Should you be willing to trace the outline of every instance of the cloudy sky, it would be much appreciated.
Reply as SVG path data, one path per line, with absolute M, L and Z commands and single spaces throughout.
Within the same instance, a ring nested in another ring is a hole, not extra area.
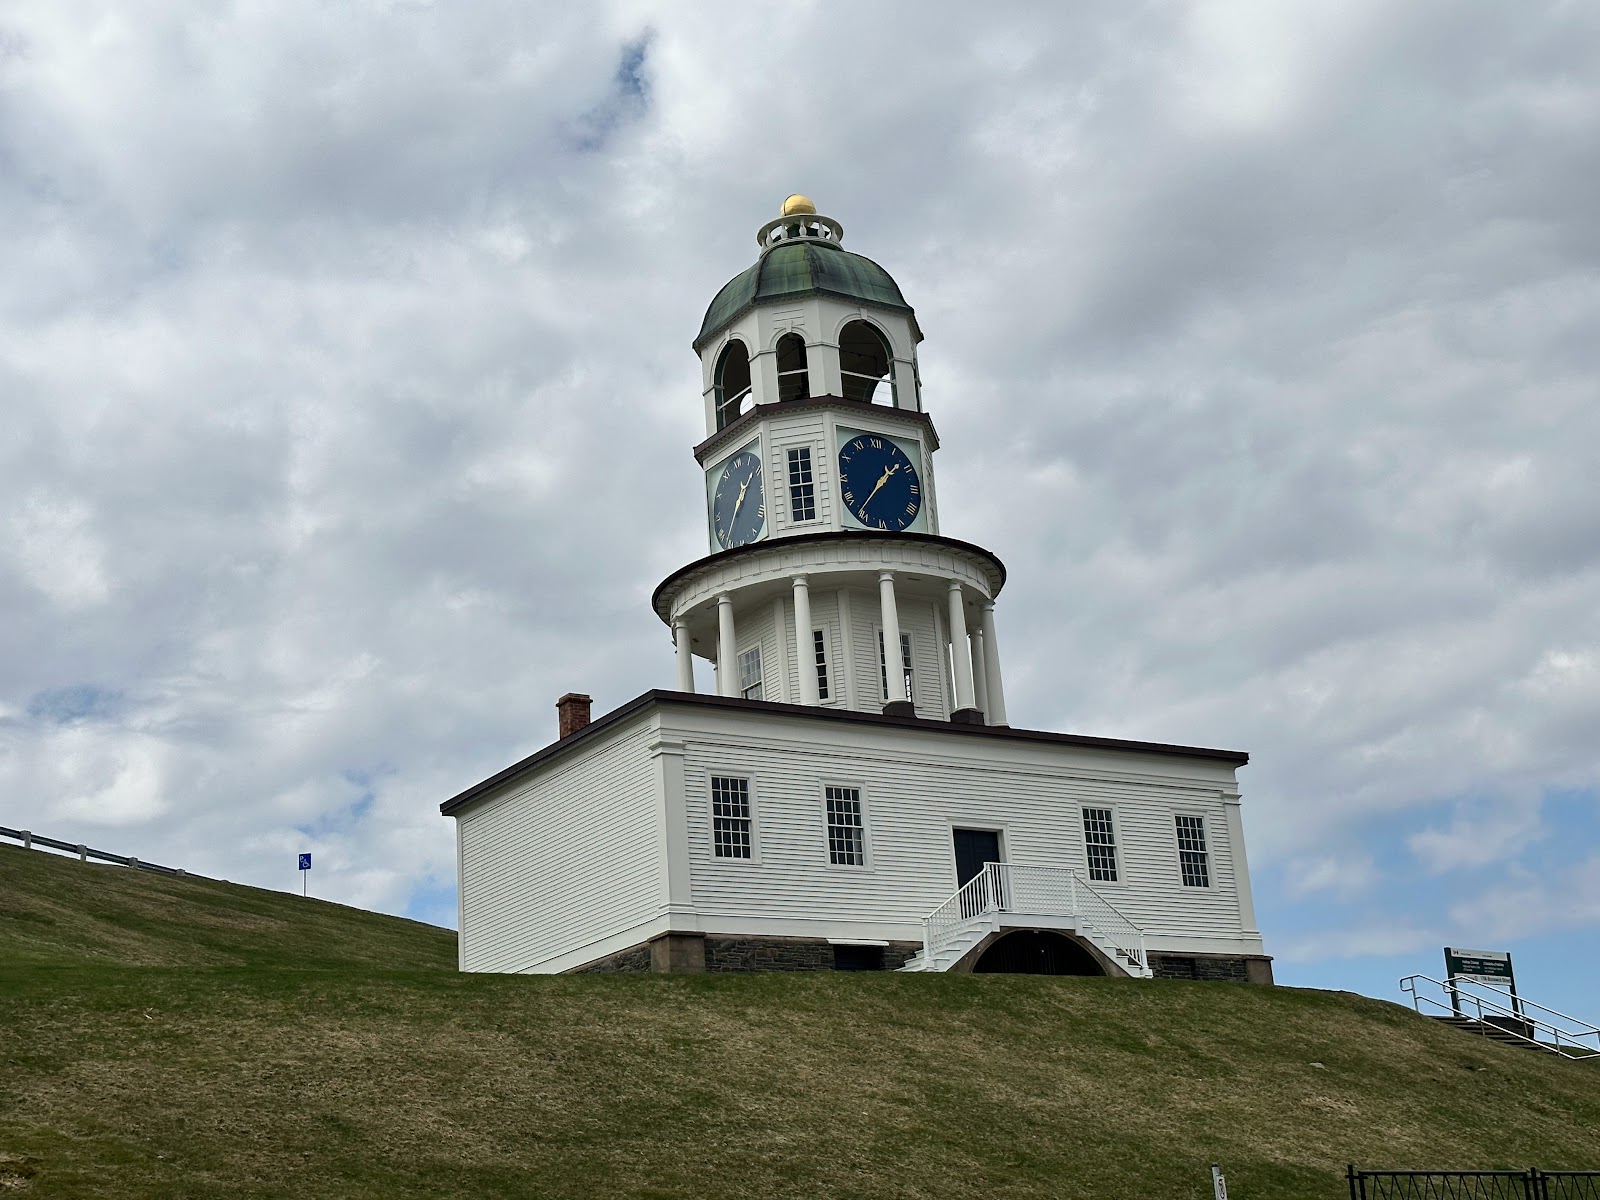
M 899 281 L 922 324 L 924 399 L 939 428 L 943 531 L 993 547 L 1012 571 L 998 614 L 1014 725 L 1248 749 L 1246 815 L 1261 920 L 1281 980 L 1394 996 L 1398 974 L 1438 970 L 1443 943 L 1515 950 L 1524 992 L 1593 1014 L 1600 928 L 1600 9 L 1580 3 L 1385 2 L 1024 5 L 897 4 L 670 5 L 289 0 L 213 5 L 12 0 L 0 12 L 0 742 L 0 822 L 272 888 L 297 888 L 294 853 L 313 850 L 319 894 L 444 923 L 454 920 L 453 832 L 437 803 L 552 738 L 557 694 L 588 690 L 601 712 L 673 677 L 669 639 L 647 605 L 656 581 L 706 548 L 692 444 L 704 433 L 692 336 L 715 289 L 755 259 L 754 232 L 789 191 L 805 191 Z

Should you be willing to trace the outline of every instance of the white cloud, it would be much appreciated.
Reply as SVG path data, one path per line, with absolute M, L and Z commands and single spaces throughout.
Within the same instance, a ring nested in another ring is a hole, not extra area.
M 110 588 L 106 577 L 104 546 L 95 533 L 88 504 L 75 497 L 62 497 L 36 492 L 23 498 L 20 505 L 9 519 L 13 559 L 23 578 L 65 610 L 75 610 L 104 602 Z
M 1592 223 L 1600 71 L 1590 18 L 1559 3 L 1498 11 L 1346 4 L 1008 9 L 973 34 L 964 8 L 858 6 L 846 20 L 745 6 L 325 5 L 302 1 L 195 16 L 192 5 L 25 1 L 7 8 L 0 172 L 0 375 L 9 425 L 0 445 L 0 704 L 6 821 L 68 836 L 113 812 L 123 850 L 231 877 L 294 886 L 292 851 L 308 840 L 327 857 L 324 894 L 393 909 L 454 871 L 440 800 L 548 740 L 557 694 L 589 690 L 602 708 L 672 678 L 668 639 L 646 603 L 655 581 L 705 550 L 691 445 L 700 437 L 699 369 L 687 345 L 714 290 L 754 259 L 753 232 L 788 191 L 806 191 L 899 280 L 924 326 L 923 392 L 944 444 L 938 467 L 944 530 L 994 547 L 1012 571 L 999 613 L 1013 720 L 1050 728 L 1247 748 L 1246 816 L 1257 873 L 1344 924 L 1327 938 L 1437 944 L 1434 933 L 1366 931 L 1364 904 L 1422 905 L 1413 927 L 1442 926 L 1472 871 L 1510 871 L 1533 827 L 1529 796 L 1599 784 L 1600 510 L 1594 503 L 1600 264 Z M 1374 866 L 1421 826 L 1411 848 L 1442 874 L 1424 901 Z M 58 726 L 34 700 L 75 691 L 123 699 Z M 626 51 L 644 44 L 643 96 L 617 81 Z M 1262 894 L 1268 938 L 1294 935 Z

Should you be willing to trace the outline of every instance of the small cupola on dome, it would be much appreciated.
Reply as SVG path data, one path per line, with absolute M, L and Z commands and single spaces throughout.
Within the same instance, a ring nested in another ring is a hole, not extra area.
M 807 197 L 797 193 L 786 198 L 780 209 L 780 216 L 762 226 L 757 235 L 757 243 L 764 251 L 785 241 L 793 239 L 815 239 L 836 244 L 842 241 L 843 233 L 842 225 L 834 219 L 819 215 L 814 202 Z
M 871 259 L 842 249 L 843 227 L 836 219 L 820 214 L 811 198 L 797 193 L 785 198 L 778 217 L 763 224 L 756 236 L 761 252 L 757 262 L 724 285 L 710 303 L 693 345 L 697 353 L 754 306 L 790 302 L 809 295 L 830 296 L 902 315 L 908 321 L 914 341 L 923 340 L 912 309 L 889 273 Z

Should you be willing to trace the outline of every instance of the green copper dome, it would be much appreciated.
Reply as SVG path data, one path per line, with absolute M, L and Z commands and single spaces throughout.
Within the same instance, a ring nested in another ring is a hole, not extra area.
M 693 346 L 697 351 L 746 311 L 757 305 L 791 300 L 811 294 L 829 295 L 903 313 L 909 317 L 914 335 L 921 340 L 912 309 L 905 301 L 896 283 L 879 264 L 825 241 L 806 238 L 780 242 L 765 251 L 759 261 L 726 284 L 711 302 Z

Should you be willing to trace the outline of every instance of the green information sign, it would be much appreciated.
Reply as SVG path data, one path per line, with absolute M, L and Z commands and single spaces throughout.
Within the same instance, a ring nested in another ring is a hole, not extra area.
M 1453 948 L 1445 947 L 1445 953 L 1447 978 L 1468 980 L 1497 986 L 1514 988 L 1514 978 L 1510 953 Z

